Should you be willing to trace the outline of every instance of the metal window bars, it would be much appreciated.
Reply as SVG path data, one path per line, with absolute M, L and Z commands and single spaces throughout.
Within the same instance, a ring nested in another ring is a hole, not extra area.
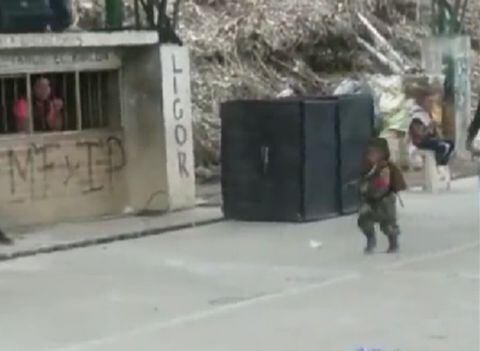
M 75 130 L 108 128 L 113 116 L 109 116 L 109 112 L 113 104 L 120 104 L 120 89 L 112 89 L 112 83 L 119 84 L 118 71 L 96 71 L 80 72 L 50 73 L 42 75 L 32 75 L 0 76 L 0 134 L 7 134 L 19 132 L 16 127 L 15 117 L 13 113 L 13 107 L 18 98 L 24 98 L 28 103 L 26 131 L 32 133 L 47 129 L 34 124 L 34 94 L 33 87 L 38 78 L 44 77 L 49 80 L 53 97 L 61 99 L 63 103 L 63 107 L 61 111 L 62 121 L 62 130 L 70 131 Z

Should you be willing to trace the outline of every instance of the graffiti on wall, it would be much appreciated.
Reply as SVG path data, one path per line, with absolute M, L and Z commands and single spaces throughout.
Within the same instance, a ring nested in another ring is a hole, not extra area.
M 163 116 L 162 121 L 165 127 L 166 169 L 169 194 L 169 205 L 172 210 L 194 205 L 195 200 L 195 179 L 193 145 L 192 120 L 190 82 L 190 62 L 187 48 L 173 45 L 164 45 L 160 47 L 162 78 Z
M 40 144 L 32 143 L 22 147 L 12 148 L 3 153 L 3 169 L 9 171 L 0 173 L 0 182 L 4 183 L 8 178 L 8 194 L 11 202 L 23 202 L 29 200 L 40 200 L 49 198 L 52 192 L 57 193 L 61 191 L 72 193 L 87 194 L 109 190 L 113 190 L 114 182 L 114 177 L 124 169 L 127 163 L 126 154 L 122 140 L 114 135 L 103 138 L 90 139 L 60 143 L 48 143 Z
M 188 142 L 188 134 L 186 124 L 185 126 L 184 112 L 178 86 L 179 85 L 178 81 L 183 73 L 183 69 L 177 65 L 175 53 L 172 53 L 171 57 L 173 70 L 173 92 L 174 96 L 173 103 L 173 114 L 175 121 L 174 131 L 177 148 L 177 164 L 180 177 L 185 178 L 189 178 L 190 176 L 187 166 L 187 153 L 181 148 Z

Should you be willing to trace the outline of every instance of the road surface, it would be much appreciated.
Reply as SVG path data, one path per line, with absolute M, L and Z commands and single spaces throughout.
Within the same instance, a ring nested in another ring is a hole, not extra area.
M 379 254 L 367 257 L 362 254 L 363 239 L 355 227 L 355 218 L 348 217 L 310 224 L 280 224 L 227 222 L 166 235 L 4 262 L 0 263 L 0 351 L 188 351 L 303 350 L 353 351 L 362 346 L 389 351 L 470 351 L 479 349 L 479 205 L 477 181 L 470 179 L 456 182 L 451 193 L 434 196 L 418 193 L 404 195 L 405 208 L 401 210 L 401 254 L 392 256 L 381 253 L 388 243 L 381 236 Z

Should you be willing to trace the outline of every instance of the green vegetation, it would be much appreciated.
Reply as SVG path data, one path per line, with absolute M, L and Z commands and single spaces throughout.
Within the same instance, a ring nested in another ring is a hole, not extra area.
M 463 34 L 465 31 L 465 17 L 467 10 L 469 0 L 454 0 L 453 4 L 446 0 L 432 0 L 432 19 L 431 28 L 434 35 L 454 35 Z

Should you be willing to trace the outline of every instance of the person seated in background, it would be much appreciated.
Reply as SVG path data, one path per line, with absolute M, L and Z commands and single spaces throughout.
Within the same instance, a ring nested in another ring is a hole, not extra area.
M 44 77 L 40 77 L 35 82 L 33 88 L 33 107 L 32 105 L 33 115 L 34 131 L 58 131 L 62 130 L 63 118 L 62 119 L 63 102 L 62 100 L 53 96 L 51 90 L 50 81 Z
M 426 87 L 417 89 L 415 101 L 410 111 L 410 116 L 411 120 L 409 128 L 409 137 L 414 146 L 422 150 L 429 150 L 435 153 L 436 160 L 438 165 L 447 165 L 454 150 L 454 143 L 453 141 L 442 138 L 441 133 L 437 124 L 433 119 L 431 112 L 434 105 L 435 93 L 430 89 Z
M 473 151 L 475 153 L 480 153 L 480 150 L 473 150 L 473 142 L 478 133 L 478 132 L 480 128 L 480 100 L 474 117 L 468 128 L 467 143 L 467 150 Z

